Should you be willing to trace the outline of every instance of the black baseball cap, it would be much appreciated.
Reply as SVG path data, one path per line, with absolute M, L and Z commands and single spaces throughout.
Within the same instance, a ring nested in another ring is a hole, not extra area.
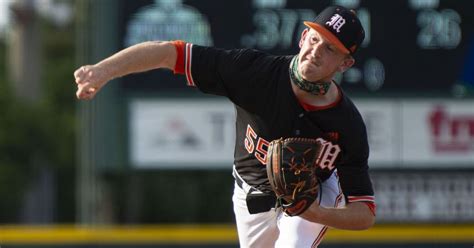
M 358 49 L 365 37 L 365 32 L 360 21 L 354 11 L 341 6 L 331 6 L 326 8 L 316 17 L 314 21 L 305 21 L 304 24 L 310 28 L 315 29 L 344 53 L 353 55 Z

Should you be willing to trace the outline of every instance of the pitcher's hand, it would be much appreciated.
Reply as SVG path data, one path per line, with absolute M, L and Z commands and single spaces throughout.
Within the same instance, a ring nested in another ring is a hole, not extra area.
M 99 67 L 95 65 L 86 65 L 81 67 L 74 72 L 75 81 L 77 85 L 77 89 L 76 94 L 77 98 L 81 100 L 89 100 L 95 97 L 95 96 L 100 90 L 110 79 L 108 79 L 104 70 Z

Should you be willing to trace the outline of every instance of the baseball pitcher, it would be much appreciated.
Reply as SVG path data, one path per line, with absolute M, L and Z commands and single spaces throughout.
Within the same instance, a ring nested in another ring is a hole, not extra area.
M 285 248 L 318 247 L 329 227 L 352 230 L 370 229 L 375 220 L 374 194 L 369 174 L 368 162 L 369 150 L 365 125 L 357 108 L 333 79 L 336 73 L 345 71 L 355 63 L 354 57 L 365 36 L 363 28 L 355 12 L 340 6 L 330 6 L 322 11 L 315 19 L 304 23 L 308 27 L 301 33 L 299 54 L 287 56 L 276 56 L 255 50 L 245 49 L 227 50 L 201 46 L 181 41 L 151 41 L 131 46 L 93 65 L 85 65 L 76 70 L 74 74 L 77 87 L 76 98 L 83 100 L 92 99 L 111 80 L 128 74 L 162 68 L 171 70 L 186 77 L 188 85 L 206 93 L 227 97 L 234 104 L 236 111 L 236 139 L 233 172 L 235 183 L 233 201 L 240 246 L 262 248 L 272 247 Z

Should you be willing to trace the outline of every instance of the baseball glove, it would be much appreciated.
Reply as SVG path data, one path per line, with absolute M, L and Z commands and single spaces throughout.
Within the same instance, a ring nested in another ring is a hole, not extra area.
M 277 206 L 282 208 L 285 213 L 290 216 L 296 216 L 304 212 L 317 198 L 320 188 L 319 180 L 316 174 L 317 161 L 320 156 L 322 144 L 321 139 L 295 138 L 288 138 L 286 139 L 280 139 L 270 142 L 268 149 L 266 165 L 267 174 L 271 185 L 277 197 Z

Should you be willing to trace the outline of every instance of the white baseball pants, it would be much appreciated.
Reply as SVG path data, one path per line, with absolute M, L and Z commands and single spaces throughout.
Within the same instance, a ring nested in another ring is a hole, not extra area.
M 240 245 L 241 248 L 312 248 L 317 247 L 323 238 L 328 227 L 320 224 L 307 221 L 302 218 L 297 216 L 293 217 L 288 216 L 280 210 L 271 209 L 270 211 L 256 214 L 250 214 L 247 209 L 246 200 L 246 193 L 235 183 L 233 198 L 234 209 Z M 342 207 L 346 204 L 340 188 L 336 170 L 329 179 L 322 183 L 322 192 L 320 205 L 324 207 Z

